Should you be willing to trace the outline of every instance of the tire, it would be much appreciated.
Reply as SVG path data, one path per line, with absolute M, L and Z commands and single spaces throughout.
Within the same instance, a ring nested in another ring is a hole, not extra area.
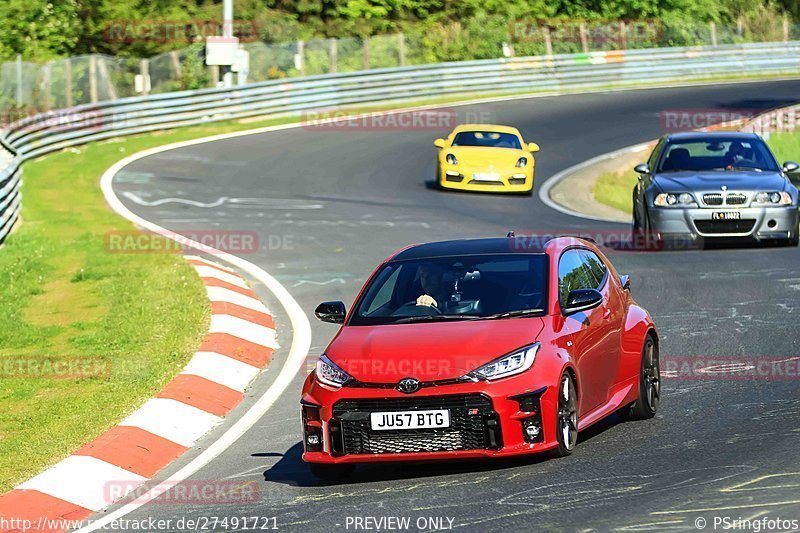
M 328 482 L 333 482 L 347 476 L 353 472 L 355 468 L 355 465 L 349 464 L 335 464 L 313 463 L 309 463 L 309 467 L 312 474 L 319 479 Z
M 559 389 L 559 399 L 557 404 L 556 421 L 556 437 L 558 445 L 553 451 L 554 457 L 565 457 L 571 455 L 577 443 L 578 435 L 578 398 L 574 380 L 570 374 L 565 372 L 561 377 Z
M 644 221 L 638 217 L 634 208 L 634 217 L 632 238 L 634 238 L 638 249 L 645 251 L 653 251 L 663 249 L 663 244 L 659 236 L 655 235 L 650 227 L 649 220 L 649 214 L 645 207 L 644 216 Z
M 652 335 L 648 334 L 643 347 L 641 361 L 641 368 L 639 374 L 639 395 L 635 402 L 618 411 L 618 415 L 625 421 L 652 419 L 656 414 L 661 399 L 660 360 L 658 346 Z
M 634 191 L 633 197 L 632 208 L 632 219 L 633 217 L 632 228 L 633 232 L 639 232 L 642 230 L 640 218 L 639 218 L 636 206 L 637 204 L 637 196 Z

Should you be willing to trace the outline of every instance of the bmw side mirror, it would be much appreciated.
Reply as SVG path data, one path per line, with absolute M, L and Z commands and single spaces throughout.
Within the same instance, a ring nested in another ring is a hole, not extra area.
M 784 173 L 788 174 L 796 172 L 800 166 L 798 163 L 792 161 L 788 161 L 784 163 L 782 168 Z
M 446 144 L 444 139 L 436 139 L 434 142 L 434 146 L 440 149 L 446 148 L 445 147 Z
M 568 295 L 567 300 L 562 307 L 562 314 L 566 316 L 591 309 L 595 308 L 601 304 L 603 300 L 602 294 L 597 289 L 578 289 L 571 291 Z
M 344 303 L 340 301 L 333 301 L 331 302 L 324 302 L 318 305 L 315 311 L 315 315 L 320 321 L 338 324 L 343 324 L 346 314 L 346 308 Z
M 641 175 L 642 174 L 650 174 L 650 168 L 648 164 L 646 163 L 640 163 L 634 167 L 634 171 Z
M 534 153 L 535 153 L 541 150 L 538 144 L 533 142 L 529 142 L 527 146 L 527 151 Z
M 630 276 L 626 275 L 621 275 L 620 277 L 620 281 L 621 285 L 624 290 L 629 291 L 631 287 Z

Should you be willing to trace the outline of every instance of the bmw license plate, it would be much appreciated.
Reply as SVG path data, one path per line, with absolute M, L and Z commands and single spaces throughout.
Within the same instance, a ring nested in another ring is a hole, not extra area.
M 450 427 L 450 414 L 449 410 L 421 410 L 417 411 L 379 412 L 370 413 L 372 430 L 394 430 L 417 429 L 444 428 Z
M 478 173 L 473 173 L 472 179 L 476 181 L 486 181 L 495 182 L 500 180 L 500 175 L 496 173 L 491 173 L 482 172 Z
M 741 212 L 712 212 L 712 220 L 741 220 Z

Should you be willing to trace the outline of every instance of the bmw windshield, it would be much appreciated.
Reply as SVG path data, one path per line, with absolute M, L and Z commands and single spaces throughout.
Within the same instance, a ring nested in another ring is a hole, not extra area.
M 388 263 L 375 274 L 358 303 L 349 325 L 370 325 L 433 321 L 499 318 L 544 314 L 546 304 L 547 256 L 543 254 L 507 255 L 476 255 L 441 257 L 419 260 L 396 261 Z
M 732 170 L 772 172 L 780 172 L 780 167 L 769 149 L 762 140 L 754 138 L 739 139 L 727 137 L 710 137 L 701 139 L 695 138 L 683 140 L 677 139 L 670 140 L 663 150 L 657 173 L 692 171 L 728 171 Z

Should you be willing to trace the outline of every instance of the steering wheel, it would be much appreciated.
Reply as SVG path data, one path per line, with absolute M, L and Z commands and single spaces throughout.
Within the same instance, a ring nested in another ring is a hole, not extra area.
M 418 306 L 415 299 L 402 305 L 392 313 L 392 316 L 424 316 L 439 315 L 443 313 L 437 306 Z
M 758 168 L 758 164 L 755 160 L 743 158 L 730 164 L 732 168 L 740 167 L 754 168 Z

